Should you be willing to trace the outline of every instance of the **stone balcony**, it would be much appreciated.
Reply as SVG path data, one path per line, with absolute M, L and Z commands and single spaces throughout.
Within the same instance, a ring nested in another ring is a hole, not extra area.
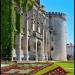
M 38 32 L 34 31 L 33 32 L 33 36 L 38 38 L 41 39 L 43 38 L 42 34 Z

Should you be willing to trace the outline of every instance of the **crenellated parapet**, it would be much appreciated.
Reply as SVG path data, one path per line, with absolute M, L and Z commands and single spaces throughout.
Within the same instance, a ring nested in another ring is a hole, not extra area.
M 51 15 L 56 15 L 61 16 L 65 16 L 65 13 L 57 12 L 47 12 Z
M 56 16 L 60 17 L 65 20 L 66 20 L 66 14 L 65 13 L 57 12 L 47 12 L 45 13 L 49 16 Z

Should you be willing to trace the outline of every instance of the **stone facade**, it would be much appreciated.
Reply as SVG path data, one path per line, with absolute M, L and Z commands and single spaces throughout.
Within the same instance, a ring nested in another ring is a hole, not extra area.
M 66 61 L 67 60 L 67 56 L 66 45 L 66 18 L 64 13 L 56 12 L 48 12 L 47 14 L 49 17 L 49 29 L 50 35 L 51 49 L 51 53 L 52 51 L 51 56 L 54 61 L 55 60 L 65 60 Z
M 70 43 L 71 44 L 66 44 L 67 54 L 67 59 L 69 60 L 73 60 L 74 58 L 74 45 Z
M 18 35 L 16 33 L 15 38 L 15 44 L 12 54 L 13 52 L 12 60 L 17 60 L 21 61 L 26 60 L 26 61 L 33 60 L 40 61 L 44 60 L 48 60 L 48 50 L 50 50 L 50 45 L 49 47 L 50 40 L 48 39 L 50 39 L 48 35 L 49 35 L 49 31 L 48 27 L 49 23 L 48 25 L 49 21 L 48 23 L 48 18 L 44 12 L 43 14 L 41 10 L 39 10 L 39 8 L 34 5 L 33 6 L 33 7 L 31 11 L 24 12 L 22 15 L 22 30 L 23 32 Z
M 52 13 L 49 12 L 45 13 L 47 12 L 42 12 L 37 6 L 33 4 L 32 10 L 28 11 L 25 11 L 21 16 L 22 32 L 18 34 L 17 32 L 15 35 L 15 44 L 14 48 L 12 52 L 12 60 L 15 61 L 13 60 L 22 61 L 31 61 L 29 60 L 33 61 L 31 60 L 36 61 L 44 61 L 53 60 L 51 59 L 56 60 L 67 60 L 66 47 L 66 28 L 65 30 L 66 26 L 65 28 L 66 23 L 65 25 L 66 21 L 65 16 L 63 13 L 52 12 Z M 20 9 L 16 6 L 18 5 L 15 5 L 17 9 L 18 12 L 15 13 L 18 13 L 19 12 L 18 9 Z

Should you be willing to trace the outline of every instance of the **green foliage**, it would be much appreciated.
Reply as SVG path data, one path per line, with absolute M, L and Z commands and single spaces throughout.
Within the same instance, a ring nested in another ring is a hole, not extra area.
M 1 39 L 1 43 L 2 47 L 7 48 L 8 43 L 10 36 L 9 38 L 10 34 L 10 29 L 7 28 L 10 28 L 9 21 L 9 15 L 8 17 L 9 13 L 9 2 L 6 0 L 2 0 L 1 3 L 1 35 L 2 33 Z M 5 34 L 6 34 L 6 35 L 5 36 Z
M 28 0 L 26 5 L 28 8 L 28 10 L 31 10 L 32 8 L 32 6 L 35 0 Z
M 16 28 L 18 33 L 21 33 L 22 31 L 22 27 L 21 20 L 22 16 L 21 15 L 21 10 L 23 12 L 25 12 L 26 8 L 26 7 L 30 10 L 31 10 L 34 0 L 16 0 L 16 2 L 18 6 L 20 9 L 19 13 L 16 14 Z
M 14 10 L 14 1 L 13 3 L 14 0 L 9 1 L 7 0 L 2 0 L 1 3 L 1 42 L 2 52 L 2 56 L 3 56 L 10 59 L 11 59 L 11 54 L 12 54 L 11 51 L 14 45 L 14 35 L 15 27 L 15 23 Z M 10 58 L 9 58 L 9 57 L 10 57 Z
M 9 19 L 9 2 L 6 0 L 2 0 L 1 3 L 1 40 L 2 52 L 3 54 L 1 55 L 5 56 L 5 53 L 7 55 L 8 48 L 11 41 L 10 40 L 10 30 L 12 30 L 8 28 L 10 28 Z M 8 43 L 8 41 L 9 41 L 9 42 Z M 9 50 L 9 52 L 10 52 L 10 51 Z
M 14 34 L 16 31 L 16 19 L 14 7 L 14 0 L 11 0 L 11 5 L 10 9 L 11 13 L 10 12 L 11 24 L 11 38 L 12 50 L 14 46 Z
M 21 18 L 20 14 L 16 14 L 16 28 L 18 33 L 22 32 L 21 31 L 21 27 L 20 18 Z
M 22 29 L 22 28 L 21 25 L 22 27 L 21 22 L 21 10 L 22 12 L 21 8 L 22 10 L 21 4 L 21 0 L 16 0 L 16 2 L 20 10 L 16 13 L 16 25 L 17 33 L 21 33 Z
M 33 4 L 35 0 L 16 0 L 17 3 L 20 8 L 22 8 L 23 12 L 26 8 L 26 7 L 30 10 L 31 9 Z
M 14 5 L 14 0 L 2 0 L 1 3 L 1 42 L 2 52 L 2 56 L 3 56 L 9 59 L 10 61 L 12 54 L 12 50 L 14 47 L 14 35 L 16 31 L 19 33 L 21 33 L 22 29 L 21 25 L 22 27 L 21 20 L 22 20 L 21 17 L 22 19 L 21 12 L 22 11 L 24 11 L 24 8 L 25 10 L 27 6 L 30 11 L 31 8 L 34 0 L 16 0 L 17 3 L 20 9 L 20 13 L 19 14 L 15 14 Z
M 26 9 L 27 0 L 22 0 L 21 6 L 24 12 L 25 7 Z
M 67 62 L 61 61 L 55 61 L 57 62 L 53 62 L 58 65 L 64 69 L 68 72 L 70 72 L 65 75 L 74 75 L 74 62 L 65 61 Z M 73 69 L 70 69 L 71 68 Z

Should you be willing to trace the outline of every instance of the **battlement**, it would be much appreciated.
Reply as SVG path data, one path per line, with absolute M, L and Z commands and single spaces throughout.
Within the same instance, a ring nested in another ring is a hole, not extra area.
M 62 16 L 66 16 L 65 13 L 57 12 L 47 12 L 48 15 L 53 15 Z
M 57 12 L 46 12 L 46 15 L 49 16 L 56 16 L 60 17 L 65 20 L 66 20 L 66 14 L 65 13 Z

